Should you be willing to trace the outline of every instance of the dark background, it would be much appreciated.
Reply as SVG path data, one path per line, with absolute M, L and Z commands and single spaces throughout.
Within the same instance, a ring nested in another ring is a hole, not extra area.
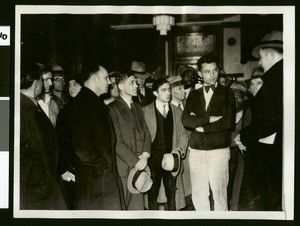
M 30 226 L 51 226 L 58 226 L 63 225 L 67 226 L 72 225 L 76 226 L 81 225 L 165 225 L 219 225 L 273 225 L 299 225 L 299 193 L 297 190 L 299 183 L 298 179 L 295 180 L 296 184 L 295 193 L 295 221 L 281 221 L 259 220 L 157 220 L 153 219 L 133 220 L 90 219 L 13 219 L 13 177 L 13 139 L 10 139 L 10 193 L 9 197 L 10 201 L 9 205 L 9 209 L 0 209 L 0 225 L 7 226 L 19 225 Z M 125 5 L 124 1 L 93 1 L 89 0 L 81 1 L 77 0 L 61 1 L 56 0 L 48 1 L 23 1 L 1 0 L 0 5 L 0 25 L 11 26 L 11 43 L 10 74 L 10 78 L 4 77 L 0 78 L 0 83 L 10 80 L 9 88 L 11 101 L 10 106 L 11 117 L 13 117 L 13 95 L 14 73 L 14 8 L 16 4 L 32 4 L 36 5 L 41 4 L 54 4 L 58 5 L 63 4 L 67 4 L 78 5 L 82 4 L 91 5 L 95 4 L 100 5 Z M 170 1 L 162 0 L 158 1 L 154 0 L 150 1 L 143 0 L 145 1 L 126 1 L 126 5 L 211 5 L 209 6 L 218 5 L 295 5 L 297 1 L 284 0 L 280 1 L 276 0 L 274 1 L 268 0 L 260 1 L 254 0 L 250 1 L 242 0 L 231 1 L 223 0 L 211 0 L 200 4 L 199 0 L 192 1 L 188 0 L 183 1 Z M 297 179 L 299 167 L 297 163 L 299 159 L 299 155 L 297 152 L 299 146 L 298 135 L 298 97 L 299 93 L 296 88 L 296 144 L 296 162 L 295 167 Z M 299 42 L 299 31 L 297 28 L 296 33 L 296 75 L 299 75 L 299 50 L 298 44 Z M 299 11 L 296 5 L 296 21 L 299 19 Z M 13 127 L 12 122 L 10 122 L 11 126 L 10 134 L 13 134 Z M 299 86 L 299 78 L 296 76 L 296 85 Z M 247 24 L 250 26 L 257 26 L 254 24 Z M 273 24 L 270 21 L 270 26 Z M 243 54 L 244 57 L 248 57 Z

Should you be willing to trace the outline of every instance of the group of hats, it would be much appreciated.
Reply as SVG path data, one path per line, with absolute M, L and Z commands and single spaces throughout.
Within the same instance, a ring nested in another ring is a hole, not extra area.
M 130 193 L 135 194 L 144 193 L 150 190 L 151 186 L 152 186 L 153 182 L 151 178 L 151 173 L 149 168 L 148 166 L 143 170 L 139 170 L 135 167 L 132 168 L 129 174 L 127 182 L 127 187 Z M 174 150 L 170 153 L 168 153 L 164 154 L 161 165 L 164 170 L 168 171 L 172 172 L 171 173 L 174 177 L 178 175 L 181 165 L 180 154 L 178 150 Z

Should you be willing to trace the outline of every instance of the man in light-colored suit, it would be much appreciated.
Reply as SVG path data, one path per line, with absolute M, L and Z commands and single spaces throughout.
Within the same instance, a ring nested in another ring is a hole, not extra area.
M 149 209 L 158 209 L 157 196 L 158 198 L 159 191 L 161 184 L 161 179 L 163 179 L 163 183 L 167 200 L 167 204 L 168 210 L 177 210 L 185 207 L 185 197 L 182 183 L 180 183 L 181 189 L 179 189 L 179 185 L 177 177 L 175 177 L 168 171 L 164 171 L 161 166 L 164 153 L 171 153 L 172 150 L 176 149 L 180 152 L 182 157 L 184 157 L 188 142 L 188 136 L 187 132 L 183 126 L 181 120 L 182 113 L 181 109 L 169 103 L 171 98 L 170 84 L 165 78 L 160 78 L 153 82 L 153 93 L 156 97 L 155 101 L 143 108 L 144 110 L 146 122 L 150 132 L 152 144 L 151 145 L 151 156 L 149 160 L 149 166 L 151 170 L 151 176 L 154 184 L 148 193 L 149 205 Z
M 122 182 L 125 197 L 126 207 L 129 210 L 144 210 L 144 196 L 142 193 L 138 194 L 131 194 L 127 188 L 127 181 L 130 170 L 134 167 L 138 168 L 138 170 L 144 170 L 147 166 L 148 159 L 150 156 L 150 152 L 151 140 L 149 131 L 146 124 L 143 111 L 141 107 L 138 103 L 132 101 L 132 97 L 137 95 L 137 88 L 136 79 L 133 74 L 122 74 L 118 80 L 118 87 L 120 91 L 120 97 L 109 105 L 110 113 L 114 126 L 117 140 L 116 145 L 116 158 L 117 166 Z

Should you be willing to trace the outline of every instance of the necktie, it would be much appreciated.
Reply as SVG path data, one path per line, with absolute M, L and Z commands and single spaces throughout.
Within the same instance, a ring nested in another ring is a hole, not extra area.
M 167 113 L 166 104 L 164 104 L 163 107 L 163 115 L 166 119 Z
M 130 105 L 130 109 L 134 116 L 134 113 L 135 115 L 133 104 L 131 101 Z
M 204 86 L 205 91 L 208 93 L 210 88 L 211 88 L 213 92 L 215 89 L 215 85 L 210 85 L 212 86 Z
M 140 89 L 138 89 L 138 93 L 137 91 L 139 101 L 143 101 L 141 100 L 145 97 L 144 96 L 140 91 Z

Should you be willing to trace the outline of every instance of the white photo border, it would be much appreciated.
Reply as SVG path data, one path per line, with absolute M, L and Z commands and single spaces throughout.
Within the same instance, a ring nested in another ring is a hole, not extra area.
M 263 219 L 274 220 L 294 220 L 294 186 L 295 174 L 294 170 L 295 158 L 295 6 L 137 6 L 133 5 L 129 6 L 112 6 L 108 5 L 98 6 L 85 6 L 49 5 L 16 5 L 15 16 L 15 73 L 14 96 L 14 177 L 13 202 L 13 214 L 15 218 L 61 218 L 120 219 L 223 219 L 254 219 L 259 220 Z M 19 205 L 20 197 L 19 193 L 20 153 L 20 78 L 21 56 L 21 15 L 26 14 L 64 14 L 62 13 L 73 14 L 135 14 L 159 14 L 163 13 L 178 14 L 283 14 L 284 54 L 284 87 L 284 123 L 283 127 L 284 131 L 283 144 L 283 211 L 275 212 L 237 211 L 215 212 L 187 211 L 108 211 L 76 211 L 68 210 L 64 211 L 44 210 L 20 210 Z

